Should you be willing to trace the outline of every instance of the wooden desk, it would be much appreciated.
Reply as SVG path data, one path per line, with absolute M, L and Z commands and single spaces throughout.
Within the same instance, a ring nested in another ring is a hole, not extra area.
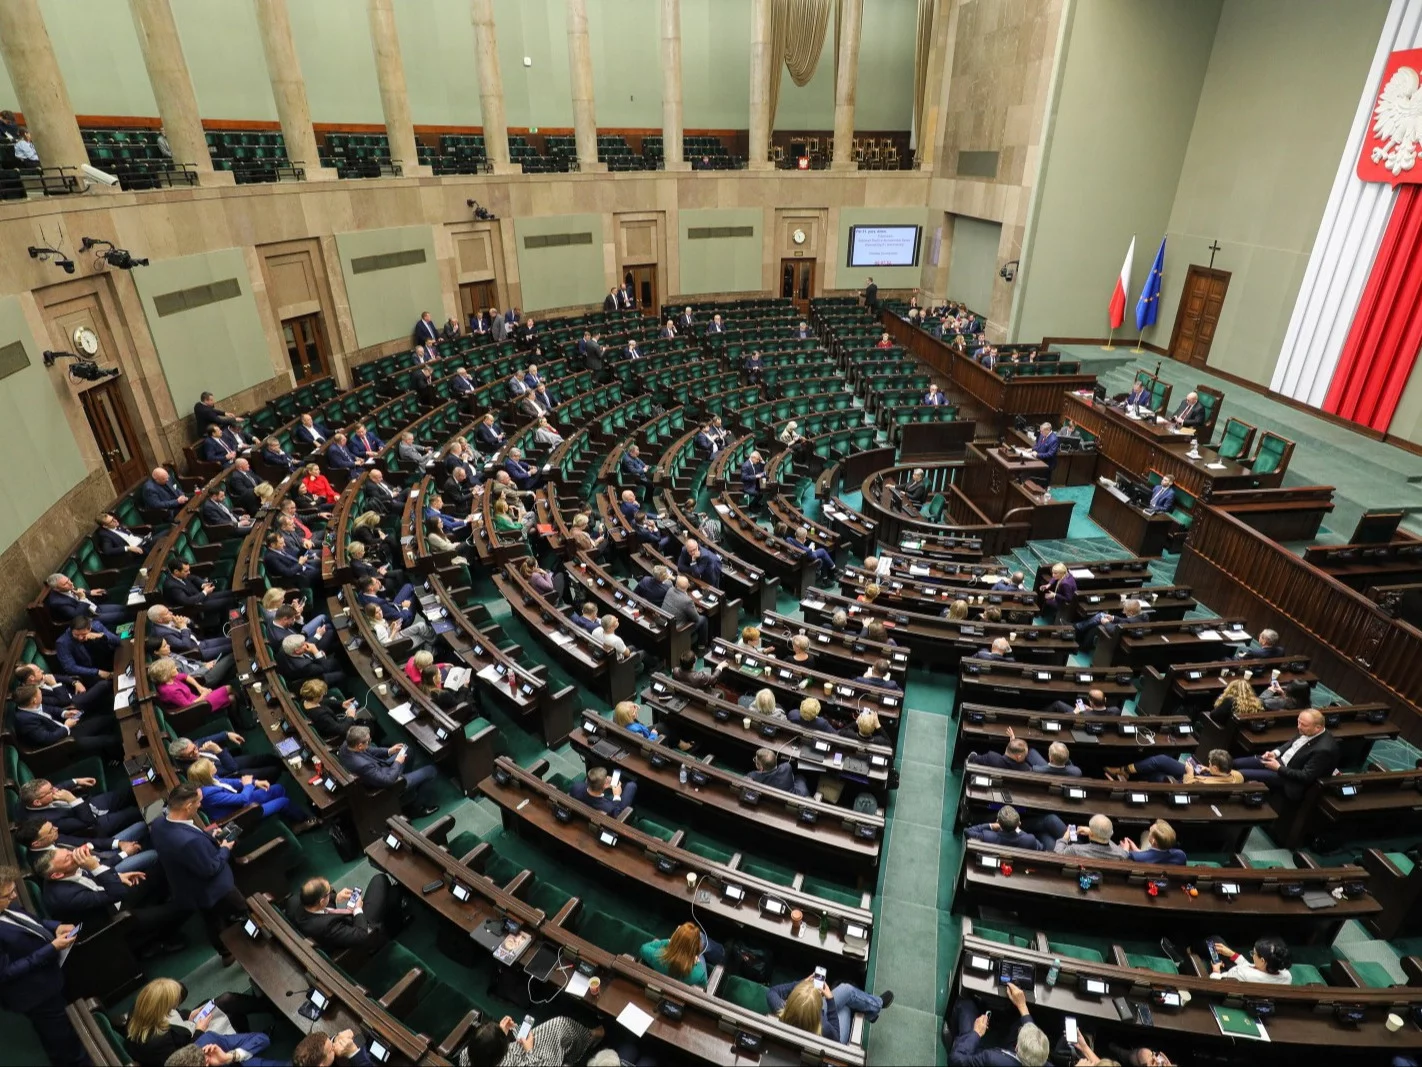
M 1332 907 L 1313 910 L 1299 897 L 1282 897 L 1279 887 L 1289 885 L 1330 892 L 1345 883 L 1368 883 L 1368 872 L 1360 867 L 1316 868 L 1307 863 L 1295 868 L 1192 867 L 1142 863 L 1129 860 L 1100 860 L 998 846 L 967 839 L 957 882 L 959 893 L 975 902 L 1027 914 L 1052 913 L 1054 926 L 1082 924 L 1079 928 L 1103 927 L 1124 938 L 1132 932 L 1145 940 L 1166 929 L 1178 945 L 1191 932 L 1201 938 L 1217 934 L 1229 942 L 1232 935 L 1248 942 L 1264 926 L 1293 942 L 1331 944 L 1344 921 L 1378 915 L 1382 905 L 1369 894 L 1337 900 Z M 1101 873 L 1101 883 L 1086 893 L 1079 889 L 1078 876 L 1084 870 Z M 1223 882 L 1239 885 L 1239 894 L 1224 901 L 1215 888 Z M 1169 882 L 1154 897 L 1147 892 L 1146 881 Z M 1187 885 L 1199 889 L 1195 897 L 1182 890 Z M 1002 862 L 1011 868 L 1010 875 L 1002 871 Z
M 1213 449 L 1201 448 L 1199 460 L 1188 459 L 1190 434 L 1168 429 L 1170 425 L 1130 419 L 1118 408 L 1074 394 L 1068 394 L 1063 397 L 1061 413 L 1097 439 L 1098 475 L 1112 477 L 1119 470 L 1124 470 L 1140 481 L 1145 481 L 1150 471 L 1172 476 L 1178 486 L 1198 500 L 1207 500 L 1214 489 L 1252 489 L 1260 484 L 1261 476 L 1232 460 L 1222 457 Z
M 1182 759 L 1201 746 L 1189 719 L 1182 716 L 1115 716 L 1088 713 L 1063 715 L 1027 709 L 1001 708 L 972 703 L 963 705 L 957 721 L 960 742 L 953 751 L 953 766 L 962 766 L 969 749 L 999 751 L 1007 744 L 1009 731 L 1040 751 L 1056 740 L 1069 744 L 1073 763 L 1089 772 L 1122 765 L 1159 753 Z M 1088 726 L 1102 732 L 1088 733 Z M 1148 743 L 1142 738 L 1147 736 L 1153 739 Z
M 1134 552 L 1137 556 L 1153 558 L 1160 557 L 1182 530 L 1178 522 L 1166 513 L 1149 513 L 1131 503 L 1123 493 L 1112 485 L 1096 484 L 1088 515 L 1126 548 Z
M 1280 670 L 1279 683 L 1286 687 L 1291 681 L 1305 681 L 1312 685 L 1319 679 L 1307 667 L 1307 658 L 1299 656 L 1282 656 L 1268 659 L 1243 660 L 1235 658 L 1205 662 L 1194 662 L 1160 668 L 1148 664 L 1139 673 L 1140 692 L 1136 710 L 1142 714 L 1159 714 L 1168 699 L 1191 709 L 1201 709 L 1215 701 L 1230 681 L 1243 677 L 1245 671 L 1252 672 L 1251 683 L 1257 692 L 1268 686 L 1273 669 Z
M 1103 690 L 1110 705 L 1121 706 L 1124 701 L 1137 696 L 1129 670 L 1055 666 L 969 657 L 961 661 L 959 681 L 956 689 L 953 713 L 956 717 L 965 702 L 1007 707 L 1043 706 L 1057 699 L 1072 703 L 1093 688 Z
M 1236 645 L 1246 645 L 1254 638 L 1246 629 L 1246 619 L 1237 617 L 1154 621 L 1126 621 L 1119 616 L 1109 632 L 1098 634 L 1092 661 L 1095 666 L 1127 665 L 1138 670 L 1148 665 L 1160 668 L 1198 662 L 1218 662 L 1234 654 Z M 1251 669 L 1244 660 L 1242 669 Z
M 836 632 L 828 628 L 772 612 L 766 614 L 760 626 L 762 642 L 774 648 L 777 658 L 784 660 L 792 657 L 791 644 L 794 636 L 802 634 L 810 640 L 812 661 L 821 670 L 840 677 L 862 677 L 866 668 L 878 660 L 887 660 L 890 665 L 890 676 L 904 688 L 909 661 L 909 653 L 903 646 L 872 641 L 868 637 Z
M 1042 486 L 1047 483 L 1047 464 L 1035 456 L 1023 456 L 1014 450 L 984 445 L 968 444 L 966 451 L 967 465 L 964 472 L 963 487 L 971 500 L 994 522 L 1006 521 L 1006 513 L 1024 505 L 1008 491 L 1013 484 L 1029 479 Z

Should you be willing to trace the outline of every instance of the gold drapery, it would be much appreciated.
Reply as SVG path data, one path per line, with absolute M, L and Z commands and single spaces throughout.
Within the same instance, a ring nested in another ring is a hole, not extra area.
M 774 129 L 782 68 L 787 69 L 794 84 L 803 87 L 812 78 L 823 50 L 832 4 L 831 0 L 772 0 L 770 42 L 772 59 L 768 91 L 770 128 Z M 838 42 L 838 27 L 836 23 L 836 51 Z M 834 9 L 838 12 L 838 0 L 834 0 Z

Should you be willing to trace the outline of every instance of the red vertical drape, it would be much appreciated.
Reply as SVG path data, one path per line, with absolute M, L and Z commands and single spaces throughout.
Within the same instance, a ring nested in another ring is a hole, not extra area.
M 1407 183 L 1401 187 L 1322 408 L 1380 432 L 1387 429 L 1422 345 L 1422 186 Z

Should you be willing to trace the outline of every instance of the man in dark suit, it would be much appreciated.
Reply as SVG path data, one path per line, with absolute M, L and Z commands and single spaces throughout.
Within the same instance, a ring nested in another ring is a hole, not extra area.
M 232 963 L 232 957 L 221 940 L 220 931 L 246 911 L 245 900 L 236 888 L 231 863 L 236 838 L 217 840 L 217 826 L 200 827 L 196 822 L 201 802 L 199 786 L 183 781 L 170 792 L 165 813 L 152 823 L 152 839 L 171 889 L 173 903 L 183 910 L 200 912 L 208 940 L 217 951 L 224 966 Z
M 1304 709 L 1297 716 L 1298 734 L 1290 743 L 1268 751 L 1262 755 L 1235 758 L 1233 766 L 1249 781 L 1263 782 L 1273 790 L 1281 790 L 1288 801 L 1298 802 L 1312 784 L 1333 773 L 1339 762 L 1339 746 L 1333 735 L 1327 731 L 1323 712 L 1316 709 Z
M 383 517 L 402 511 L 401 501 L 385 480 L 384 472 L 375 467 L 368 473 L 364 488 L 364 507 Z
M 928 391 L 925 395 L 922 402 L 928 406 L 944 406 L 950 403 L 946 394 L 941 392 L 936 384 L 930 384 Z
M 263 565 L 268 573 L 268 577 L 279 577 L 283 580 L 282 584 L 308 588 L 316 584 L 320 577 L 319 569 L 304 556 L 294 559 L 285 552 L 285 540 L 280 533 L 270 533 L 266 540 L 266 548 L 263 555 Z
M 1098 631 L 1111 637 L 1121 625 L 1137 624 L 1149 622 L 1152 612 L 1143 601 L 1133 598 L 1124 602 L 1120 613 L 1094 612 L 1073 625 L 1079 646 L 1084 650 L 1094 646 Z
M 636 584 L 634 592 L 637 596 L 658 606 L 662 605 L 670 587 L 669 578 L 669 573 L 666 567 L 659 564 L 654 566 L 650 574 L 645 574 Z
M 250 530 L 252 521 L 248 516 L 238 514 L 228 502 L 227 493 L 220 485 L 211 490 L 199 508 L 199 515 L 202 522 L 206 527 L 228 527 L 237 532 L 245 532 Z
M 1174 480 L 1171 475 L 1164 475 L 1158 486 L 1153 490 L 1145 509 L 1149 513 L 1171 512 L 1175 504 L 1176 495 L 1173 488 Z
M 989 751 L 983 753 L 969 752 L 966 758 L 966 763 L 1006 770 L 1025 771 L 1033 769 L 1029 763 L 1030 749 L 1026 742 L 1009 732 L 1009 740 L 1002 753 Z
M 439 329 L 433 321 L 430 312 L 424 311 L 412 330 L 412 339 L 417 344 L 432 345 L 439 340 Z
M 257 513 L 260 507 L 260 501 L 255 492 L 256 486 L 262 481 L 250 470 L 250 462 L 245 458 L 240 458 L 234 462 L 233 468 L 227 479 L 227 491 L 236 507 L 250 515 Z
M 1279 644 L 1279 636 L 1277 632 L 1271 629 L 1263 629 L 1259 634 L 1256 642 L 1252 643 L 1238 653 L 1239 658 L 1252 659 L 1262 659 L 1285 656 L 1285 651 Z
M 1170 420 L 1179 427 L 1197 429 L 1203 426 L 1207 418 L 1207 414 L 1204 407 L 1199 401 L 1198 393 L 1192 391 L 1188 393 Z
M 216 425 L 220 427 L 232 427 L 246 420 L 234 413 L 225 411 L 216 406 L 214 394 L 204 390 L 199 400 L 194 406 L 195 430 L 200 437 L 206 435 L 209 426 Z
M 74 618 L 56 640 L 56 657 L 64 673 L 79 678 L 86 684 L 109 678 L 113 667 L 114 654 L 121 643 L 120 639 L 101 622 L 80 614 Z
M 292 432 L 292 439 L 310 450 L 315 450 L 332 437 L 330 429 L 323 423 L 316 422 L 310 412 L 301 416 L 299 422 Z
M 103 513 L 98 516 L 98 527 L 94 536 L 95 546 L 100 555 L 119 567 L 145 557 L 151 546 L 151 536 L 138 535 L 121 524 L 111 513 Z
M 1042 850 L 1042 845 L 1033 834 L 1023 831 L 1020 826 L 1021 820 L 1019 813 L 1011 805 L 1005 805 L 997 811 L 995 822 L 974 825 L 965 828 L 964 832 L 967 838 L 989 844 L 1038 851 Z
M 147 841 L 149 832 L 133 802 L 132 787 L 124 780 L 124 788 L 82 797 L 80 793 L 97 785 L 94 778 L 78 778 L 56 783 L 37 777 L 19 787 L 18 794 L 27 818 L 41 817 L 54 824 L 59 831 L 94 839 L 110 839 L 116 849 L 118 841 Z
M 688 334 L 692 332 L 694 328 L 695 319 L 691 308 L 689 306 L 684 308 L 683 312 L 677 321 L 677 326 L 681 333 Z
M 677 335 L 675 323 L 670 319 L 668 319 L 659 333 L 659 339 L 668 340 L 674 339 Z
M 1120 716 L 1122 708 L 1108 703 L 1104 691 L 1097 689 L 1091 689 L 1084 700 L 1078 698 L 1074 705 L 1060 700 L 1052 702 L 1044 710 L 1044 714 L 1064 716 L 1076 714 Z
M 706 452 L 709 458 L 714 458 L 720 449 L 719 445 L 710 433 L 710 423 L 703 425 L 694 438 L 695 447 Z
M 1008 638 L 999 637 L 994 639 L 989 649 L 981 650 L 975 654 L 975 658 L 984 660 L 997 661 L 1016 661 Z
M 346 435 L 342 432 L 336 432 L 327 448 L 326 454 L 327 462 L 332 469 L 338 470 L 352 471 L 370 461 L 356 456 L 349 447 Z
M 451 382 L 451 390 L 454 395 L 461 398 L 473 394 L 477 386 L 468 369 L 464 367 L 459 367 L 456 372 Z
M 948 1059 L 950 1064 L 966 1067 L 1018 1067 L 1023 1064 L 1046 1064 L 1051 1051 L 1051 1044 L 1046 1034 L 1036 1025 L 1031 1017 L 1024 992 L 1014 984 L 1009 983 L 1005 988 L 1006 995 L 1018 1014 L 1009 1031 L 1006 1048 L 983 1048 L 982 1041 L 987 1032 L 991 1013 L 979 1014 L 979 1005 L 973 997 L 965 995 L 960 998 L 953 1011 L 952 1044 Z
M 262 463 L 283 474 L 292 472 L 300 465 L 300 461 L 283 449 L 279 440 L 275 437 L 269 437 L 263 443 L 262 449 L 258 453 L 258 458 Z M 255 510 L 255 506 L 248 509 Z
M 353 456 L 365 461 L 372 461 L 378 452 L 384 447 L 385 443 L 378 435 L 369 429 L 364 422 L 358 422 L 354 426 L 348 442 L 348 447 Z
M 798 339 L 811 339 L 815 336 L 812 330 L 803 319 L 799 324 L 795 337 Z
M 0 867 L 0 945 L 0 1007 L 26 1017 L 35 1029 L 48 1060 L 55 1065 L 86 1065 L 91 1062 L 69 1020 L 66 1011 L 65 979 L 62 970 L 62 954 L 75 945 L 77 932 L 75 924 L 36 919 L 18 905 L 18 896 L 23 880 L 22 872 L 12 867 Z
M 819 577 L 822 584 L 833 580 L 836 568 L 833 555 L 825 548 L 812 542 L 809 527 L 805 526 L 792 531 L 788 529 L 782 536 L 791 547 L 803 552 L 816 563 L 819 569 Z
M 15 706 L 14 727 L 21 744 L 30 749 L 42 748 L 72 739 L 80 756 L 93 755 L 117 761 L 122 759 L 123 749 L 122 737 L 112 717 L 96 716 L 86 717 L 78 709 L 46 708 L 40 687 L 32 684 L 19 687 L 13 694 Z
M 475 438 L 486 453 L 491 454 L 502 448 L 505 442 L 505 435 L 497 429 L 493 414 L 485 414 L 475 429 Z
M 110 681 L 96 681 L 86 686 L 78 677 L 46 672 L 36 663 L 26 663 L 16 668 L 13 681 L 16 688 L 26 685 L 34 685 L 40 689 L 43 703 L 46 707 L 62 709 L 73 708 L 102 715 L 112 713 L 113 708 Z
M 466 468 L 462 466 L 455 466 L 441 488 L 441 494 L 455 514 L 467 515 L 470 511 L 473 499 L 473 488 L 470 484 Z
M 206 660 L 228 655 L 232 653 L 232 639 L 227 636 L 206 638 L 197 632 L 187 616 L 178 615 L 165 605 L 159 604 L 147 609 L 148 637 L 165 639 L 173 652 L 194 655 Z
M 639 494 L 644 499 L 651 490 L 652 468 L 640 458 L 640 448 L 633 443 L 624 453 L 621 464 L 623 474 L 634 482 L 639 488 Z
M 77 848 L 88 846 L 99 857 L 101 862 L 121 872 L 136 870 L 146 871 L 159 867 L 157 853 L 135 841 L 120 841 L 115 843 L 112 838 L 91 838 L 76 834 L 60 832 L 54 823 L 41 816 L 22 820 L 15 831 L 15 841 L 27 849 L 32 863 L 39 855 L 56 848 Z
M 569 789 L 569 795 L 574 799 L 605 814 L 616 817 L 633 804 L 637 790 L 637 782 L 620 782 L 613 784 L 605 767 L 595 766 L 589 768 L 584 777 L 574 782 Z
M 707 330 L 707 336 L 713 336 L 725 333 L 726 328 L 719 314 L 715 314 Z
M 96 603 L 90 596 L 102 596 L 108 591 L 103 589 L 86 590 L 76 586 L 68 576 L 57 572 L 49 576 L 47 582 L 48 590 L 43 603 L 52 621 L 61 624 L 71 622 L 75 617 L 85 616 L 111 626 L 120 624 L 128 620 L 130 613 L 125 605 Z
M 367 726 L 351 726 L 337 755 L 341 765 L 363 784 L 373 788 L 392 787 L 404 782 L 403 807 L 416 818 L 431 814 L 438 810 L 428 783 L 437 776 L 437 769 L 431 764 L 406 772 L 405 767 L 409 754 L 408 747 L 402 743 L 384 749 L 370 745 L 370 731 Z
M 170 517 L 187 502 L 188 497 L 176 488 L 167 469 L 163 467 L 157 467 L 152 471 L 149 479 L 145 481 L 140 491 L 140 498 L 142 507 L 150 510 L 164 512 Z
M 142 957 L 181 950 L 187 944 L 178 932 L 184 917 L 182 909 L 170 903 L 159 902 L 165 886 L 161 871 L 154 872 L 152 879 L 143 871 L 118 872 L 102 862 L 88 846 L 78 849 L 55 848 L 40 854 L 33 865 L 41 881 L 45 911 L 56 919 L 84 924 L 94 930 L 106 925 L 117 915 L 127 916 L 126 939 Z
M 748 780 L 779 790 L 801 796 L 809 796 L 808 785 L 802 776 L 796 774 L 793 766 L 789 760 L 779 761 L 776 752 L 768 748 L 759 748 L 754 755 L 754 769 L 745 774 Z
M 877 293 L 878 295 L 878 288 L 872 277 L 869 277 L 863 294 L 864 304 L 867 309 L 877 314 L 878 306 Z
M 719 555 L 712 550 L 701 546 L 697 540 L 688 538 L 684 543 L 676 563 L 678 571 L 688 574 L 717 589 L 721 589 L 721 563 Z
M 168 751 L 175 768 L 185 773 L 196 760 L 204 758 L 213 762 L 220 777 L 237 778 L 248 773 L 258 779 L 275 782 L 286 768 L 280 757 L 274 753 L 233 754 L 226 746 L 239 746 L 245 742 L 244 736 L 231 730 L 193 739 L 179 736 L 168 743 Z
M 916 468 L 912 470 L 909 483 L 902 490 L 906 498 L 916 506 L 921 508 L 926 502 L 928 497 L 928 488 L 925 478 L 925 472 L 923 468 Z
M 537 468 L 523 461 L 521 449 L 509 448 L 504 464 L 504 469 L 520 490 L 531 491 L 540 488 L 543 484 L 543 479 Z
M 409 626 L 415 618 L 415 608 L 414 589 L 412 584 L 407 583 L 397 591 L 392 599 L 388 600 L 383 597 L 383 585 L 377 577 L 368 577 L 360 580 L 357 586 L 357 601 L 362 607 L 373 605 L 380 607 L 383 617 L 388 620 L 398 618 L 403 626 Z
M 764 490 L 764 482 L 766 470 L 762 457 L 758 451 L 753 451 L 741 465 L 740 474 L 743 492 L 748 498 L 749 505 L 756 508 L 761 504 Z
M 390 879 L 379 872 L 370 881 L 362 894 L 348 888 L 333 893 L 330 881 L 320 876 L 308 879 L 287 903 L 287 912 L 294 927 L 328 953 L 350 948 L 373 948 L 385 939 L 386 933 L 384 920 L 387 907 L 393 900 Z
M 1047 467 L 1046 481 L 1050 481 L 1056 465 L 1059 448 L 1059 438 L 1049 422 L 1043 422 L 1039 428 L 1039 432 L 1033 447 L 1033 452 L 1037 458 L 1045 463 Z
M 205 435 L 200 438 L 194 448 L 195 455 L 201 461 L 225 466 L 236 458 L 236 451 L 229 447 L 223 436 L 221 427 L 214 425 L 209 427 Z
M 1153 398 L 1149 387 L 1145 381 L 1136 381 L 1126 396 L 1124 402 L 1128 407 L 1149 408 Z
M 190 562 L 182 559 L 172 559 L 163 580 L 162 593 L 164 601 L 169 605 L 199 613 L 211 613 L 224 612 L 231 608 L 234 602 L 233 595 L 228 591 L 219 590 L 213 582 L 194 577 Z
M 614 312 L 619 309 L 620 302 L 619 297 L 620 289 L 614 288 L 609 291 L 608 295 L 603 302 L 603 312 L 608 313 Z
M 628 342 L 624 354 L 626 359 L 630 361 L 635 361 L 643 358 L 636 338 L 631 338 Z
M 276 651 L 277 669 L 284 679 L 298 687 L 300 682 L 314 678 L 323 680 L 328 686 L 344 689 L 347 683 L 344 673 L 333 659 L 322 653 L 319 647 L 298 633 L 283 638 Z

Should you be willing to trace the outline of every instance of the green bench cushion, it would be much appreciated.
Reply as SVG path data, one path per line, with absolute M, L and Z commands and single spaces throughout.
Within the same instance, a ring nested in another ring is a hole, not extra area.
M 746 1010 L 760 1014 L 768 1013 L 767 986 L 735 975 L 728 975 L 723 980 L 718 991 L 720 998 Z

